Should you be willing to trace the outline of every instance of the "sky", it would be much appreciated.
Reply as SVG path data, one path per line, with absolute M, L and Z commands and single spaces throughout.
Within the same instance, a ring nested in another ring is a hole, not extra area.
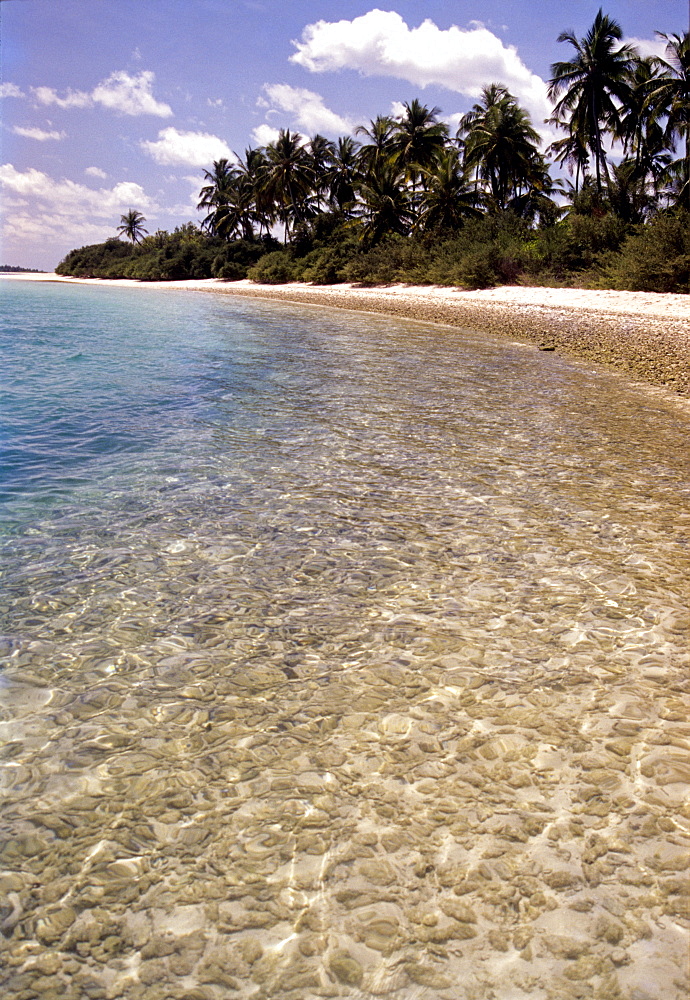
M 547 144 L 554 136 L 544 122 L 551 110 L 545 92 L 552 62 L 570 57 L 572 48 L 556 39 L 564 29 L 583 37 L 600 7 L 622 25 L 626 41 L 635 41 L 644 54 L 664 51 L 655 32 L 682 33 L 688 29 L 688 0 L 413 0 L 213 0 L 0 0 L 0 90 L 2 111 L 0 175 L 3 226 L 0 263 L 51 270 L 73 248 L 114 237 L 122 214 L 133 208 L 145 215 L 148 232 L 202 219 L 196 207 L 205 169 L 221 157 L 243 156 L 248 147 L 266 144 L 283 128 L 336 138 L 382 114 L 396 113 L 413 98 L 439 108 L 454 132 L 458 118 L 475 103 L 484 84 L 502 82 L 528 110 Z

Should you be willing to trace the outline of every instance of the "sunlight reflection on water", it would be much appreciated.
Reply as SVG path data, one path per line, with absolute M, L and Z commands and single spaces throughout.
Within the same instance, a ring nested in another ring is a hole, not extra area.
M 602 371 L 466 333 L 409 322 L 197 295 L 58 286 L 14 307 L 8 375 L 15 406 L 6 495 L 2 723 L 4 737 L 2 887 L 12 905 L 2 912 L 8 995 L 33 997 L 52 976 L 64 994 L 154 998 L 378 996 L 456 999 L 459 981 L 469 997 L 553 997 L 583 983 L 593 996 L 631 995 L 652 963 L 666 998 L 680 997 L 687 936 L 681 879 L 688 838 L 687 676 L 689 627 L 687 414 L 676 400 Z

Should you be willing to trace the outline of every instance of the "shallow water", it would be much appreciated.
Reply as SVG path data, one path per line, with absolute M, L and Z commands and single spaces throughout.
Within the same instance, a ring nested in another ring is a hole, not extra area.
M 3 472 L 5 670 L 1 676 L 3 767 L 2 927 L 7 997 L 306 998 L 326 996 L 513 1000 L 572 997 L 673 1000 L 687 989 L 690 728 L 687 719 L 690 587 L 688 413 L 682 401 L 586 365 L 449 328 L 199 293 L 3 282 L 6 341 Z

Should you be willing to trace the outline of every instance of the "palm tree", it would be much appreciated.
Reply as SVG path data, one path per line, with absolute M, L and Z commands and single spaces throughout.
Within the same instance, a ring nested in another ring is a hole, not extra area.
M 425 187 L 420 200 L 420 213 L 417 222 L 418 227 L 424 230 L 438 230 L 459 228 L 467 218 L 478 217 L 481 213 L 477 206 L 477 198 L 475 190 L 469 181 L 469 174 L 462 164 L 460 152 L 456 147 L 449 147 L 440 154 L 438 161 L 433 168 L 425 168 Z
M 493 83 L 483 88 L 481 100 L 461 120 L 458 133 L 465 136 L 465 165 L 486 183 L 490 207 L 495 211 L 505 210 L 511 198 L 526 192 L 543 172 L 543 160 L 538 149 L 540 137 L 532 125 L 528 113 L 518 105 L 515 99 L 506 88 L 499 84 Z
M 288 130 L 280 130 L 279 137 L 273 142 L 268 144 L 265 150 L 265 163 L 260 173 L 259 188 L 261 194 L 273 208 L 284 226 L 285 242 L 289 242 L 291 224 L 305 220 L 313 214 L 315 175 L 310 156 L 299 133 L 292 133 Z
M 659 193 L 672 158 L 669 152 L 669 138 L 665 131 L 663 102 L 658 99 L 662 74 L 662 61 L 654 57 L 636 59 L 632 77 L 629 103 L 621 110 L 621 131 L 626 157 L 618 166 L 613 168 L 610 199 L 615 212 L 628 221 L 638 222 L 658 203 Z
M 635 157 L 627 157 L 611 168 L 611 176 L 607 194 L 607 201 L 614 214 L 627 223 L 637 224 L 643 222 L 655 206 L 657 199 L 657 184 L 648 183 L 646 167 L 643 161 L 637 161 Z M 667 155 L 665 160 L 671 160 Z
M 143 228 L 143 224 L 146 220 L 144 216 L 138 211 L 130 209 L 127 213 L 121 216 L 121 224 L 117 229 L 118 233 L 124 235 L 134 243 L 139 243 L 141 238 L 142 234 L 148 234 L 148 231 Z
M 537 152 L 530 163 L 525 185 L 516 189 L 507 205 L 509 211 L 533 224 L 536 219 L 542 224 L 554 224 L 565 211 L 552 196 L 556 194 L 564 195 L 564 187 L 561 181 L 554 181 L 549 172 L 549 165 L 544 156 Z
M 403 235 L 408 233 L 415 218 L 414 210 L 411 202 L 409 190 L 405 184 L 405 174 L 394 164 L 390 163 L 381 165 L 379 170 L 370 174 L 360 189 L 360 202 L 357 208 L 362 239 L 371 244 L 377 243 L 387 234 L 396 234 Z
M 375 172 L 391 158 L 391 142 L 396 123 L 393 118 L 386 116 L 379 116 L 369 122 L 369 127 L 359 125 L 355 130 L 355 134 L 366 137 L 370 141 L 363 144 L 359 150 L 359 158 L 361 167 L 364 173 Z
M 423 171 L 431 167 L 446 146 L 448 135 L 448 126 L 436 119 L 441 110 L 436 107 L 430 109 L 415 98 L 412 102 L 404 104 L 405 113 L 395 122 L 390 142 L 391 155 L 396 164 L 411 182 L 413 208 L 415 208 L 417 180 L 423 176 Z
M 324 180 L 328 190 L 331 203 L 341 212 L 346 212 L 352 208 L 356 200 L 356 195 L 360 177 L 360 162 L 358 156 L 358 143 L 349 136 L 339 138 L 331 163 L 324 175 Z
M 253 233 L 253 223 L 258 226 L 260 237 L 264 231 L 268 232 L 275 219 L 274 207 L 269 199 L 262 190 L 262 180 L 266 167 L 267 162 L 264 148 L 250 148 L 245 149 L 244 159 L 239 159 L 239 183 L 241 190 L 242 201 L 246 208 L 247 216 L 251 220 Z
M 626 154 L 633 153 L 637 162 L 644 159 L 645 147 L 657 145 L 664 142 L 663 129 L 661 123 L 660 102 L 657 97 L 658 87 L 661 74 L 661 60 L 654 57 L 636 58 L 631 77 L 628 100 L 622 109 L 620 118 L 621 134 Z
M 310 141 L 307 147 L 311 160 L 311 166 L 314 172 L 315 181 L 314 186 L 317 202 L 317 207 L 320 211 L 322 205 L 322 200 L 326 194 L 328 187 L 325 177 L 327 171 L 331 165 L 335 154 L 335 144 L 318 133 Z
M 202 226 L 214 235 L 230 237 L 242 229 L 237 209 L 237 183 L 239 174 L 237 168 L 225 157 L 213 162 L 212 171 L 204 170 L 205 183 L 200 192 L 200 198 L 197 209 L 209 209 L 208 213 L 202 222 Z
M 608 184 L 609 175 L 603 137 L 607 131 L 616 137 L 621 134 L 620 108 L 628 103 L 630 96 L 630 83 L 636 52 L 631 46 L 621 44 L 622 30 L 619 24 L 604 14 L 600 8 L 592 26 L 583 39 L 578 39 L 572 31 L 561 32 L 557 42 L 568 42 L 576 51 L 572 59 L 554 63 L 551 67 L 552 78 L 549 82 L 548 95 L 551 100 L 558 99 L 551 122 L 578 136 L 578 142 L 589 150 L 594 159 L 597 188 L 601 192 L 603 174 Z
M 574 173 L 575 180 L 574 191 L 579 191 L 580 182 L 586 178 L 589 161 L 589 151 L 583 140 L 580 130 L 574 130 L 573 132 L 555 141 L 549 146 L 547 151 L 553 155 L 555 162 L 567 166 L 571 177 Z M 560 123 L 562 128 L 568 128 L 564 123 Z
M 680 139 L 683 149 L 680 156 L 668 168 L 669 177 L 675 180 L 678 203 L 690 209 L 690 35 L 687 31 L 684 35 L 670 35 L 658 34 L 667 41 L 666 52 L 666 59 L 660 62 L 662 72 L 652 92 L 650 100 L 661 114 L 666 117 L 666 126 L 665 135 L 670 148 L 674 149 L 676 140 Z

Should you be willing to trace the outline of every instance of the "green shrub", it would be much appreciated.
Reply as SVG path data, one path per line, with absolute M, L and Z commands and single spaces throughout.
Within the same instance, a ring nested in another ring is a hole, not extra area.
M 247 276 L 252 282 L 267 284 L 282 284 L 296 280 L 296 270 L 293 259 L 289 252 L 283 250 L 269 253 L 265 255 L 247 271 Z
M 369 248 L 361 246 L 353 248 L 352 255 L 342 268 L 343 280 L 365 285 L 397 283 L 420 284 L 429 283 L 428 270 L 433 258 L 428 238 L 394 236 Z
M 131 278 L 144 281 L 215 277 L 231 281 L 248 277 L 255 282 L 278 284 L 299 280 L 321 285 L 347 281 L 366 285 L 395 283 L 434 284 L 476 288 L 515 283 L 609 287 L 634 290 L 688 292 L 690 283 L 690 213 L 684 212 L 662 213 L 651 222 L 633 227 L 599 205 L 588 214 L 580 207 L 557 223 L 532 229 L 525 220 L 509 212 L 467 221 L 459 231 L 430 235 L 392 236 L 369 248 L 358 239 L 356 228 L 336 213 L 323 213 L 297 229 L 292 247 L 285 249 L 270 235 L 258 240 L 227 240 L 207 234 L 189 222 L 170 233 L 159 231 L 135 245 L 116 239 L 72 250 L 56 268 L 58 274 L 82 277 Z
M 469 221 L 458 234 L 446 238 L 435 250 L 433 259 L 428 269 L 428 279 L 436 284 L 478 288 L 515 283 L 526 269 L 530 257 L 529 240 L 534 234 L 523 220 L 509 213 L 499 216 Z
M 302 258 L 294 262 L 295 268 L 296 280 L 322 285 L 338 283 L 344 280 L 341 275 L 343 266 L 347 258 L 335 247 L 323 247 L 312 251 Z
M 225 280 L 240 280 L 246 278 L 249 268 L 255 264 L 266 253 L 267 245 L 273 247 L 276 241 L 265 242 L 242 240 L 234 240 L 217 248 L 218 251 L 212 261 L 210 269 L 211 276 Z
M 605 215 L 588 215 L 572 214 L 556 224 L 535 232 L 531 247 L 531 252 L 528 270 L 531 274 L 546 271 L 561 279 L 597 268 L 612 253 L 616 253 L 630 230 L 628 225 L 621 219 L 609 213 Z
M 248 269 L 247 266 L 236 262 L 226 262 L 212 268 L 212 276 L 223 280 L 232 281 L 241 280 L 246 278 Z
M 162 280 L 201 279 L 217 277 L 233 280 L 246 277 L 248 268 L 257 262 L 268 247 L 273 248 L 276 244 L 271 238 L 263 241 L 227 240 L 206 234 L 189 223 L 175 229 L 171 234 L 161 230 L 134 246 L 117 239 L 71 251 L 56 269 L 59 274 L 83 277 L 131 278 L 139 280 Z
M 639 291 L 690 293 L 690 213 L 684 211 L 673 214 L 660 215 L 647 225 L 641 226 L 626 239 L 618 255 L 611 256 L 602 269 L 600 286 Z
M 114 237 L 101 244 L 90 245 L 70 251 L 55 269 L 56 273 L 64 276 L 85 277 L 121 277 L 120 273 L 125 263 L 135 252 L 135 247 Z

